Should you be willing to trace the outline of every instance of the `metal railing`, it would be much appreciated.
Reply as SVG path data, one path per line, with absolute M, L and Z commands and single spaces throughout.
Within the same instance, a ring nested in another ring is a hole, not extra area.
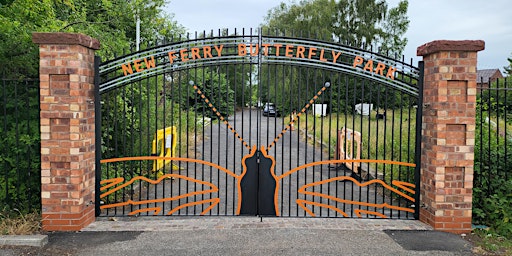
M 475 154 L 475 165 L 474 188 L 478 188 L 477 192 L 487 196 L 494 194 L 501 187 L 502 182 L 509 182 L 512 178 L 512 174 L 510 170 L 512 166 L 512 87 L 510 82 L 507 78 L 501 79 L 490 79 L 486 82 L 481 77 L 478 82 L 477 110 L 476 115 Z
M 34 79 L 13 80 L 11 79 L 0 79 L 0 110 L 1 114 L 0 119 L 0 210 L 19 209 L 21 212 L 40 211 L 40 189 L 41 185 L 40 176 L 40 144 L 39 91 L 39 81 Z

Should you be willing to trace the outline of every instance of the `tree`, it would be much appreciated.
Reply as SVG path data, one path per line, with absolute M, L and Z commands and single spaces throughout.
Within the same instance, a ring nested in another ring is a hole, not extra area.
M 266 23 L 263 27 L 269 30 L 283 33 L 288 35 L 292 33 L 306 34 L 313 34 L 320 38 L 325 38 L 327 39 L 332 37 L 332 26 L 335 16 L 335 6 L 336 4 L 334 0 L 303 0 L 298 4 L 291 4 L 289 5 L 283 2 L 278 6 L 270 10 L 265 18 Z
M 389 9 L 385 0 L 303 0 L 298 3 L 290 4 L 282 3 L 269 11 L 265 19 L 264 27 L 271 31 L 277 31 L 288 35 L 292 32 L 315 35 L 319 38 L 332 40 L 336 42 L 348 44 L 361 48 L 368 49 L 372 46 L 376 46 L 385 51 L 391 51 L 401 55 L 408 40 L 403 37 L 408 27 L 409 21 L 407 16 L 408 0 L 401 0 L 397 7 Z
M 174 103 L 178 103 L 183 110 L 191 110 L 206 116 L 214 117 L 218 116 L 211 109 L 214 108 L 222 115 L 226 117 L 234 112 L 235 105 L 234 90 L 229 86 L 229 82 L 226 78 L 226 73 L 222 72 L 216 67 L 199 68 L 185 72 L 179 72 L 173 79 L 173 81 L 167 83 L 165 92 L 167 100 Z M 202 92 L 200 93 L 206 97 L 213 107 L 209 106 L 193 87 L 194 84 Z M 193 85 L 190 84 L 192 81 Z
M 153 46 L 157 41 L 179 36 L 185 32 L 184 28 L 173 21 L 171 16 L 164 13 L 163 8 L 166 0 L 138 0 L 134 1 L 114 0 L 15 0 L 11 1 L 3 1 L 0 7 L 0 61 L 10 64 L 0 66 L 0 75 L 12 77 L 36 77 L 38 73 L 38 48 L 31 40 L 33 32 L 71 32 L 87 34 L 99 40 L 102 48 L 96 53 L 105 60 L 129 51 L 135 46 L 135 14 L 137 13 L 143 25 L 141 29 L 141 40 L 143 47 Z
M 62 21 L 57 20 L 53 5 L 53 1 L 49 0 L 33 0 L 19 1 L 16 0 L 0 5 L 0 62 L 5 64 L 0 66 L 0 74 L 4 77 L 14 78 L 23 77 L 36 77 L 38 73 L 38 49 L 36 45 L 32 43 L 31 39 L 33 30 L 42 32 L 56 30 L 62 26 Z
M 351 44 L 357 47 L 366 48 L 374 43 L 380 37 L 385 33 L 379 25 L 384 19 L 386 14 L 387 6 L 386 2 L 383 0 L 343 0 L 338 2 L 336 7 L 336 18 L 333 25 L 333 33 L 338 42 Z
M 382 38 L 382 42 L 380 52 L 393 57 L 398 58 L 403 52 L 408 40 L 404 36 L 407 30 L 409 25 L 409 21 L 407 16 L 408 2 L 407 0 L 403 0 L 399 2 L 398 7 L 391 8 L 388 12 L 387 17 L 384 21 L 382 26 L 384 31 Z
M 509 61 L 509 65 L 505 67 L 504 66 L 505 72 L 508 76 L 512 75 L 512 57 L 507 59 Z
M 289 36 L 293 34 L 300 36 L 308 36 L 353 46 L 358 48 L 395 56 L 401 55 L 407 42 L 404 36 L 409 24 L 407 15 L 408 1 L 404 0 L 399 2 L 398 6 L 389 9 L 385 0 L 304 0 L 290 4 L 282 3 L 269 11 L 265 19 L 264 28 L 268 29 L 269 33 L 279 33 Z M 285 71 L 283 67 L 274 67 L 279 70 L 269 75 L 264 74 L 270 70 L 264 67 L 262 71 L 262 77 L 273 77 L 268 81 L 269 85 L 262 85 L 272 88 L 277 81 L 285 87 L 292 85 L 302 94 L 298 98 L 304 98 L 315 93 L 315 86 L 325 79 L 303 71 Z M 393 108 L 406 103 L 399 94 L 392 94 L 382 87 L 371 86 L 372 90 L 363 90 L 370 91 L 374 94 L 380 91 L 385 92 L 389 103 L 386 107 Z M 333 110 L 345 110 L 345 104 L 355 104 L 367 101 L 375 101 L 375 96 L 371 94 L 359 97 L 353 102 L 349 99 L 345 102 L 331 102 Z M 355 86 L 345 88 L 351 93 L 360 91 L 369 84 L 350 78 L 350 85 L 354 82 Z M 274 92 L 270 89 L 262 88 L 264 93 L 276 93 L 270 97 L 277 98 L 288 98 L 281 92 Z M 329 78 L 333 80 L 347 80 L 339 74 L 332 74 Z M 332 95 L 336 97 L 340 94 L 342 99 L 346 91 L 333 91 Z M 291 108 L 295 108 L 294 103 L 290 103 Z M 287 100 L 282 101 L 287 105 Z

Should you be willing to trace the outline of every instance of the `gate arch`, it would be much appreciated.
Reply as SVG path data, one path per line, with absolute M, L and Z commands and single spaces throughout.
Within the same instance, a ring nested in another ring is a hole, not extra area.
M 418 142 L 421 114 L 415 107 L 421 105 L 421 68 L 377 53 L 335 43 L 306 38 L 284 37 L 252 33 L 247 35 L 216 36 L 184 40 L 150 48 L 101 63 L 97 80 L 102 106 L 96 110 L 101 120 L 102 153 L 101 178 L 97 185 L 97 216 L 149 215 L 171 213 L 175 215 L 247 215 L 388 218 L 418 218 Z M 360 133 L 360 159 L 347 155 L 349 148 L 355 150 L 355 135 Z M 176 131 L 157 139 L 157 133 L 170 127 Z M 366 106 L 369 112 L 355 110 L 355 105 Z M 155 161 L 161 161 L 165 168 L 155 170 Z M 160 148 L 172 153 L 162 155 Z

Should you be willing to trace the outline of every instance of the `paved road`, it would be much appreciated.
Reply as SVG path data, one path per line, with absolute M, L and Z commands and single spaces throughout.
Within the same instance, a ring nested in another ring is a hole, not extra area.
M 0 249 L 0 255 L 14 256 L 21 255 L 184 255 L 353 255 L 471 255 L 471 246 L 458 235 L 434 231 L 418 221 L 404 220 L 372 220 L 309 218 L 271 218 L 243 217 L 163 217 L 159 219 L 128 218 L 117 221 L 97 221 L 82 232 L 56 233 L 49 234 L 49 244 L 43 248 L 31 248 L 21 247 Z

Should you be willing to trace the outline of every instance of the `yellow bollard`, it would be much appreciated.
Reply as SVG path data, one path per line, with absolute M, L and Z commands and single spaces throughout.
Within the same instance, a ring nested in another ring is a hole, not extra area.
M 155 138 L 152 142 L 152 156 L 169 157 L 175 157 L 175 150 L 177 143 L 177 132 L 175 126 L 171 126 L 164 129 L 159 129 L 155 135 Z M 160 177 L 164 174 L 166 166 L 171 163 L 171 160 L 163 159 L 159 159 L 153 161 L 153 172 L 158 172 L 158 177 Z M 182 169 L 178 166 L 173 164 L 172 169 L 173 171 Z

